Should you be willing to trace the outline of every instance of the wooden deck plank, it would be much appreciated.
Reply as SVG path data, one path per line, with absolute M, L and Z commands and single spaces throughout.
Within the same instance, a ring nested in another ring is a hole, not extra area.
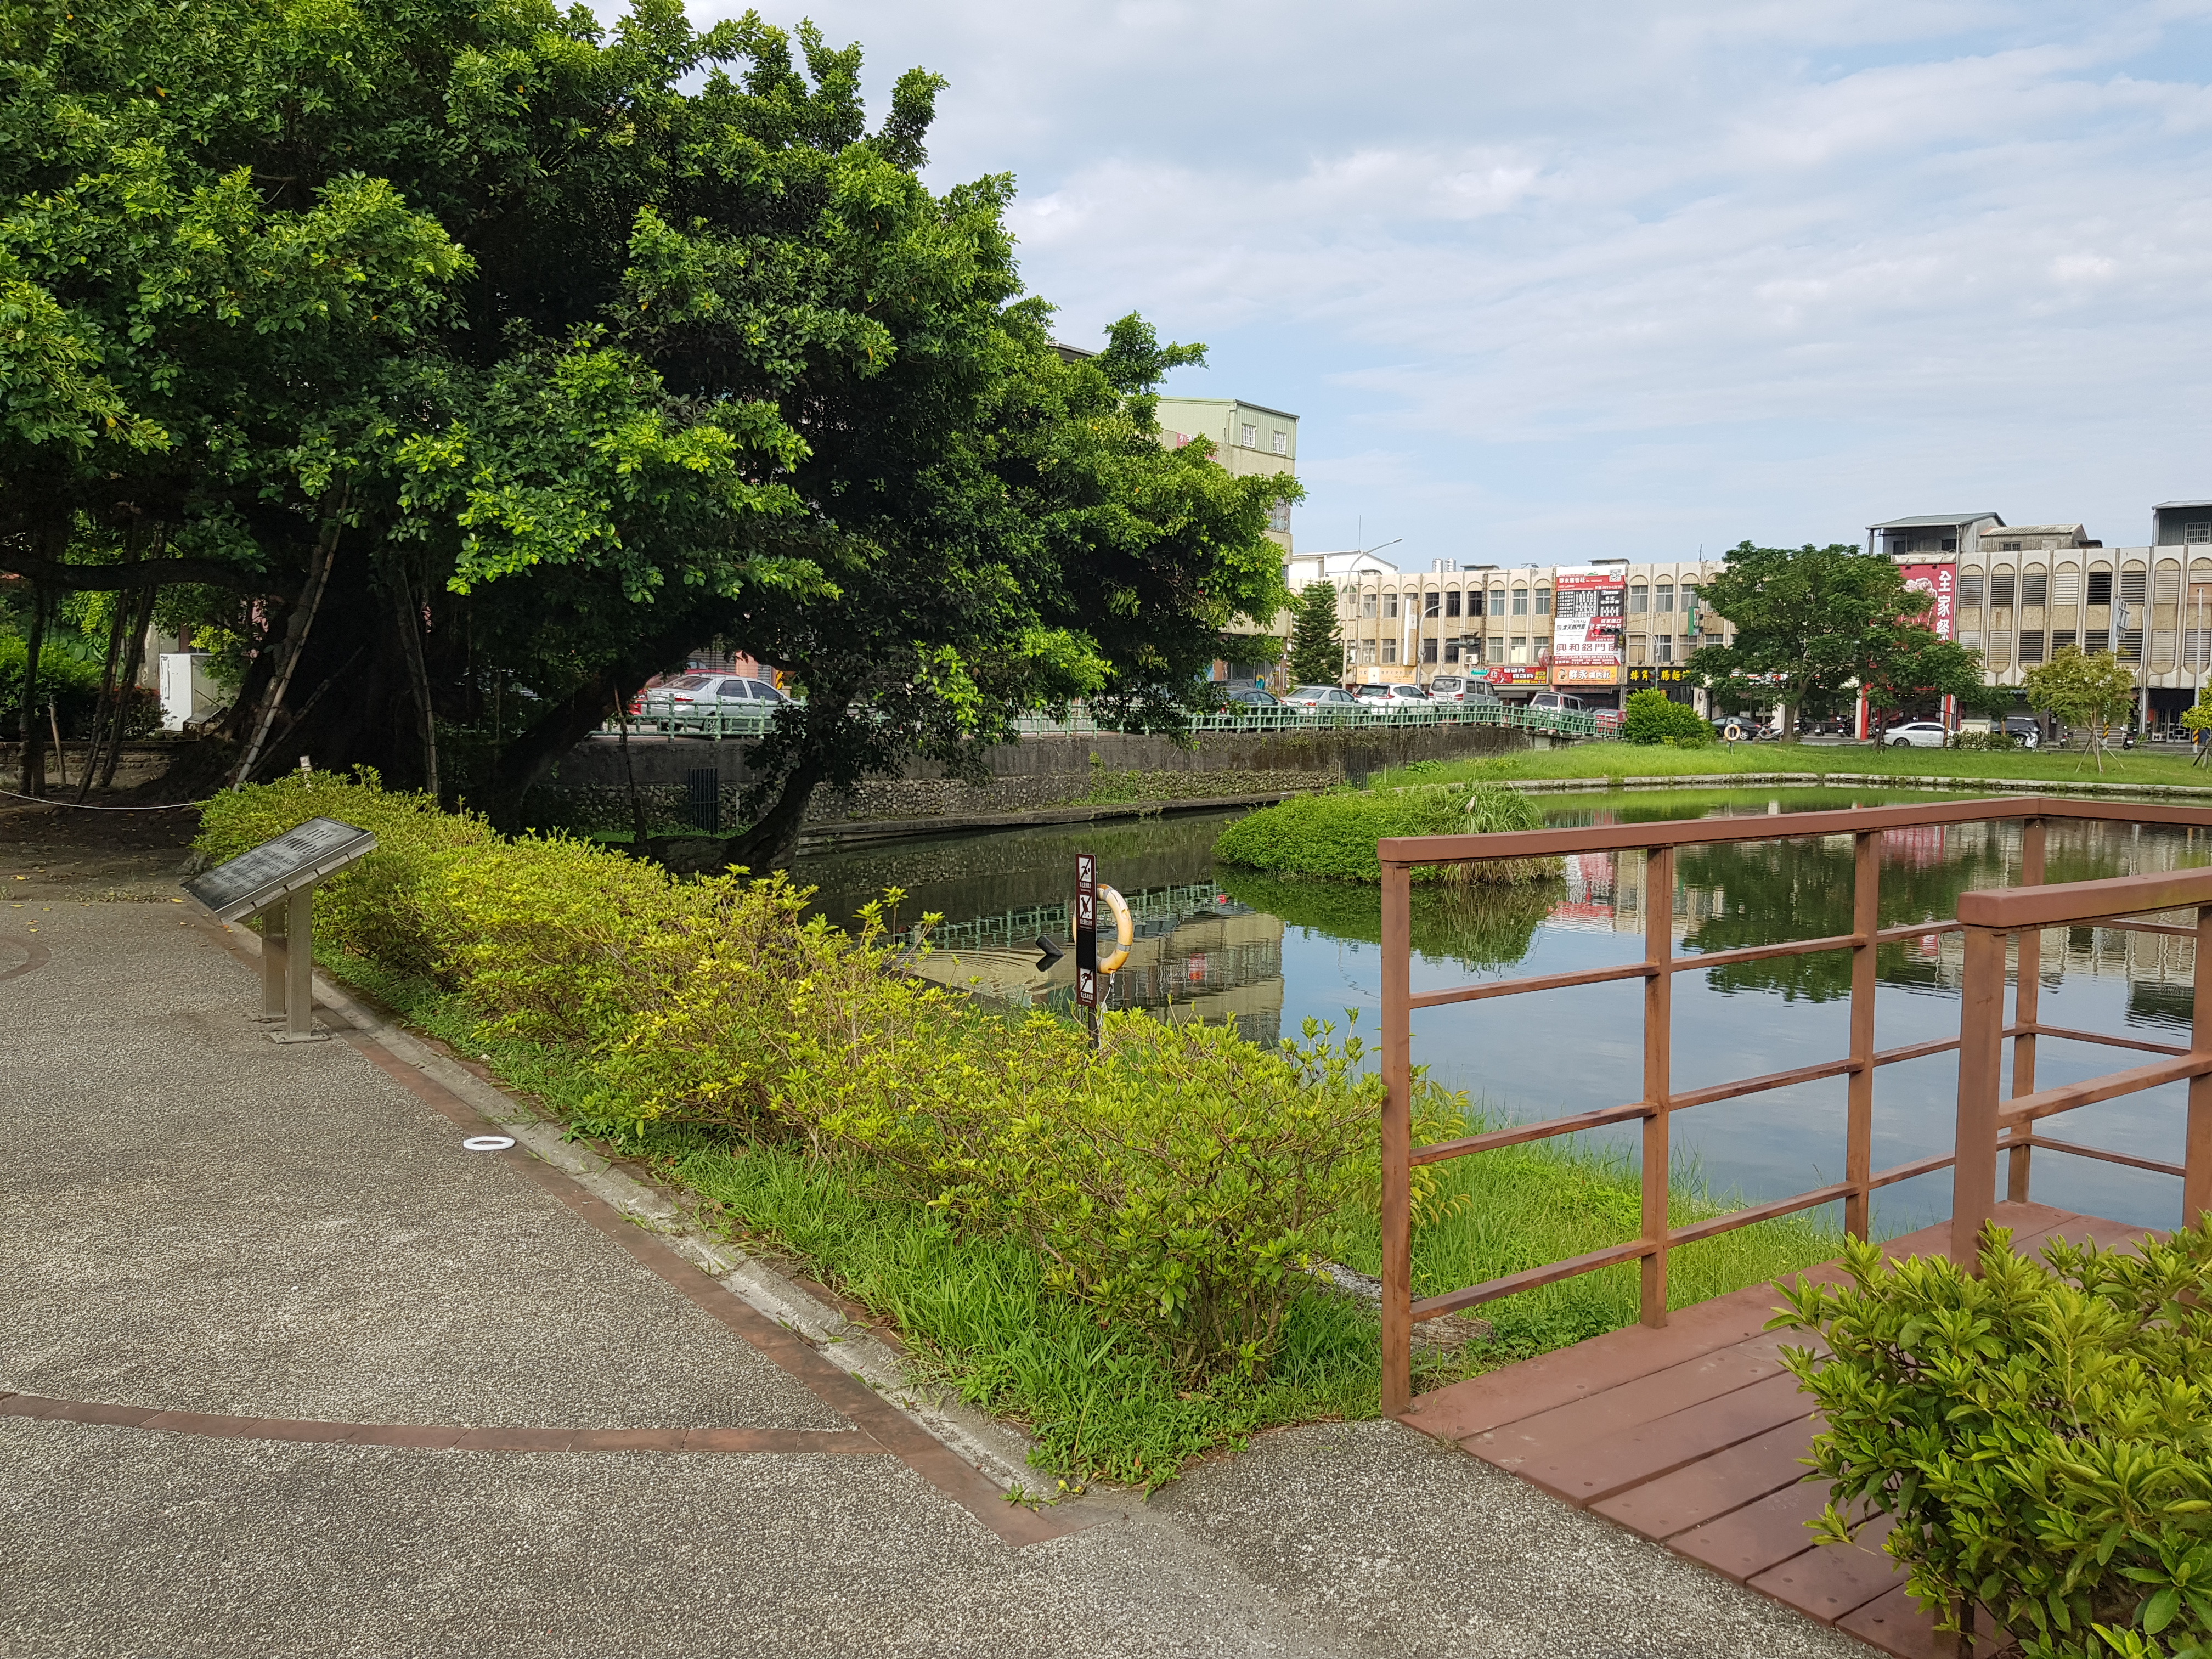
M 1825 1483 L 1805 1483 L 1785 1486 L 1751 1504 L 1666 1539 L 1669 1548 L 1743 1583 L 1805 1550 L 1812 1542 L 1806 1525 L 1821 1513 L 1828 1499 Z
M 1700 1526 L 1798 1483 L 1809 1473 L 1803 1461 L 1820 1425 L 1810 1417 L 1782 1426 L 1591 1505 L 1601 1514 L 1648 1537 L 1664 1539 Z
M 1564 1447 L 1573 1447 L 1670 1415 L 1783 1373 L 1777 1340 L 1764 1336 L 1706 1352 L 1614 1388 L 1596 1392 L 1553 1409 L 1513 1421 L 1480 1435 L 1486 1459 L 1495 1462 L 1513 1455 L 1516 1446 L 1524 1459 Z
M 1786 1371 L 1688 1408 L 1610 1435 L 1531 1453 L 1517 1443 L 1499 1448 L 1504 1455 L 1492 1455 L 1482 1436 L 1464 1443 L 1470 1451 L 1582 1508 L 1810 1413 L 1810 1405 Z
M 1881 1596 L 1837 1620 L 1835 1626 L 1895 1659 L 1949 1659 L 1954 1650 L 1948 1636 L 1939 1640 L 1932 1614 L 1921 1611 L 1901 1583 Z M 1976 1659 L 1984 1659 L 2008 1646 L 2013 1638 L 2003 1629 L 1978 1631 L 1972 1651 Z
M 1746 1581 L 1751 1588 L 1829 1624 L 1887 1594 L 1903 1582 L 1904 1570 L 1881 1549 L 1891 1525 L 1886 1516 L 1869 1523 L 1852 1545 L 1817 1547 L 1806 1549 Z

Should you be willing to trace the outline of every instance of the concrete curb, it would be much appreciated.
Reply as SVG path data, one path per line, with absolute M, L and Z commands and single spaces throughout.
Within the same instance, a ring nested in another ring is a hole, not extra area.
M 1942 790 L 1954 789 L 1997 793 L 2069 794 L 2122 798 L 2212 799 L 2212 786 L 2126 784 L 2035 780 L 1947 777 L 1835 771 L 1823 772 L 1698 774 L 1679 775 L 1499 780 L 1509 787 L 1525 793 L 1601 792 L 1627 789 L 1683 789 L 1778 785 Z
M 319 969 L 313 978 L 316 1002 L 514 1137 L 522 1148 L 655 1236 L 733 1295 L 815 1346 L 827 1360 L 866 1384 L 1002 1491 L 1031 1486 L 1042 1478 L 1028 1461 L 1033 1442 L 1020 1431 L 945 1391 L 921 1387 L 906 1376 L 902 1358 L 873 1334 L 760 1259 L 698 1227 L 668 1195 L 641 1182 L 586 1146 L 568 1140 L 557 1124 L 400 1028 L 386 1022 Z M 258 957 L 260 937 L 240 927 L 224 929 Z

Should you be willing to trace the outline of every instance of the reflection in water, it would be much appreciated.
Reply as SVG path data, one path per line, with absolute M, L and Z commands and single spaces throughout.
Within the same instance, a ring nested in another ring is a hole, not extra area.
M 933 910 L 945 916 L 933 976 L 1012 1000 L 1064 1001 L 1073 981 L 1072 957 L 1042 972 L 1031 938 L 1065 939 L 1076 852 L 1091 851 L 1137 910 L 1139 939 L 1111 1000 L 1176 1018 L 1232 1017 L 1257 1042 L 1379 1003 L 1379 897 L 1375 889 L 1215 868 L 1210 847 L 1230 814 L 945 837 L 807 858 L 796 873 L 819 886 L 818 907 L 841 920 L 887 884 L 908 889 L 902 921 Z M 1547 1116 L 1620 1103 L 1639 1092 L 1639 988 L 1625 983 L 1462 1005 L 1416 1016 L 1414 1055 L 1442 1080 L 1516 1115 Z M 1563 881 L 1525 887 L 1417 886 L 1412 912 L 1415 988 L 1626 963 L 1643 954 L 1644 858 L 1631 853 L 1570 857 Z M 1676 1089 L 1782 1070 L 1845 1052 L 1850 955 L 1836 951 L 1678 975 L 1674 1022 Z M 1669 908 L 1677 951 L 1694 954 L 1849 931 L 1852 840 L 1842 837 L 1682 848 Z M 1832 1079 L 1678 1116 L 1675 1139 L 1717 1189 L 1778 1198 L 1841 1174 L 1843 1080 Z M 2088 1030 L 2188 1027 L 2194 962 L 2187 939 L 2078 927 L 2045 935 L 2045 1020 Z M 1960 892 L 2017 879 L 2022 827 L 2002 822 L 1893 830 L 1882 838 L 1881 921 L 1886 927 L 1954 915 Z M 1933 933 L 1879 949 L 1878 1043 L 1886 1048 L 1956 1036 L 1962 939 Z M 1871 805 L 1926 796 L 1810 790 L 1561 798 L 1546 804 L 1557 826 Z M 1948 1054 L 1884 1068 L 1876 1088 L 1876 1167 L 1949 1150 L 1957 1062 Z M 2192 834 L 2145 827 L 2052 822 L 2047 831 L 2047 879 L 2079 880 L 2201 864 L 2209 852 Z M 2039 1152 L 2034 1191 L 2041 1200 L 2152 1225 L 2172 1222 L 2179 1183 L 2153 1174 Z M 2140 1156 L 2178 1158 L 2179 1085 L 2051 1121 L 2051 1133 Z M 2048 1087 L 2112 1070 L 2115 1050 L 2046 1040 L 2038 1079 Z M 1939 1174 L 1888 1189 L 1880 1215 L 1900 1228 L 1945 1210 L 1949 1176 Z M 1631 1130 L 1607 1137 L 1632 1148 Z

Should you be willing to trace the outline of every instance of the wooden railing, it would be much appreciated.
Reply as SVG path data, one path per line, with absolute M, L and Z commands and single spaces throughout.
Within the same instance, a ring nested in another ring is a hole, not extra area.
M 2212 903 L 2212 869 L 2045 887 L 2045 823 L 2057 818 L 2212 829 L 2212 809 L 2025 797 L 1794 814 L 1382 841 L 1382 1069 L 1387 1088 L 1382 1135 L 1382 1408 L 1399 1415 L 1411 1405 L 1411 1336 L 1415 1323 L 1607 1267 L 1640 1264 L 1639 1316 L 1649 1326 L 1667 1322 L 1668 1253 L 1678 1247 L 1772 1218 L 1840 1201 L 1848 1233 L 1866 1237 L 1874 1191 L 1954 1164 L 1954 1234 L 1970 1240 L 1990 1211 L 1998 1151 L 2008 1158 L 2008 1196 L 2025 1201 L 2035 1146 L 2183 1176 L 2187 1212 L 2212 1206 L 2212 1052 L 2208 952 L 2197 951 L 2195 1038 L 2188 1049 L 2039 1024 L 2039 929 L 2093 921 L 2104 927 L 2204 938 L 2206 907 L 2192 928 L 2126 918 L 2148 910 Z M 1628 980 L 1644 981 L 1642 1095 L 1635 1101 L 1415 1148 L 1411 1140 L 1412 1012 L 1538 991 Z M 1640 1237 L 1617 1245 L 1414 1301 L 1412 1286 L 1411 1171 L 1416 1166 L 1632 1121 L 1642 1123 Z M 1412 993 L 1410 974 L 1411 872 L 1418 866 L 1630 849 L 1644 852 L 1644 954 L 1640 963 Z M 1676 1092 L 1672 1085 L 1672 986 L 1675 974 L 1830 950 L 1851 952 L 1848 1053 L 1781 1072 Z M 1844 1180 L 1679 1227 L 1669 1221 L 1670 1115 L 1675 1111 L 1837 1076 L 1847 1077 Z M 1671 924 L 1677 848 L 1844 835 L 1855 837 L 1850 933 L 1688 956 L 1674 952 Z M 1959 919 L 1879 927 L 1879 853 L 1886 830 L 1996 820 L 2025 820 L 2020 888 L 1963 895 Z M 1967 934 L 1966 987 L 1960 1036 L 1880 1050 L 1875 1047 L 1875 947 L 1892 941 L 1962 931 Z M 1960 1050 L 1960 1133 L 1954 1152 L 1875 1169 L 1872 1140 L 1874 1080 L 1881 1066 Z M 2191 1087 L 2186 1164 L 2176 1166 L 2035 1137 L 2031 1125 L 2046 1115 L 2186 1077 Z M 2045 1035 L 2160 1053 L 2160 1062 L 2090 1083 L 2034 1091 L 2035 1042 Z M 2019 1006 L 2012 1025 L 2002 1019 L 2008 933 L 2020 940 Z M 1997 1103 L 2002 1041 L 2013 1037 L 2016 1099 Z

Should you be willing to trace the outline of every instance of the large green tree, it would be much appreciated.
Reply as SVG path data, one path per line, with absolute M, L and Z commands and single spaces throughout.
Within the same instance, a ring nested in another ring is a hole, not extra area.
M 810 696 L 765 748 L 757 855 L 783 851 L 815 787 L 886 769 L 917 748 L 967 765 L 1018 707 L 1091 694 L 1143 723 L 1174 725 L 1230 617 L 1267 615 L 1280 595 L 1262 488 L 1153 440 L 1148 393 L 1192 349 L 1160 347 L 1133 320 L 1087 365 L 1062 363 L 1015 270 L 1002 178 L 933 193 L 918 178 L 939 81 L 909 71 L 872 129 L 859 97 L 860 53 L 744 18 L 695 31 L 673 0 L 645 0 L 613 27 L 534 0 L 124 1 L 98 9 L 31 3 L 0 11 L 0 142 L 9 186 L 0 252 L 0 561 L 40 592 L 147 592 L 240 641 L 245 678 L 225 735 L 232 777 L 306 751 L 468 791 L 500 814 L 645 677 L 715 636 L 796 672 Z
M 1701 647 L 1686 659 L 1690 674 L 1726 707 L 1780 705 L 1784 741 L 1794 740 L 1801 714 L 1832 714 L 1853 700 L 1861 684 L 1883 695 L 1901 684 L 1914 691 L 1970 690 L 1980 687 L 1978 658 L 1930 634 L 1923 621 L 1930 598 L 1905 589 L 1902 574 L 1892 561 L 1844 544 L 1794 549 L 1760 548 L 1746 542 L 1729 551 L 1723 573 L 1701 587 L 1701 604 L 1731 624 L 1732 641 Z M 1934 672 L 1943 684 L 1920 677 Z
M 1334 584 L 1324 579 L 1310 582 L 1300 592 L 1293 608 L 1294 629 L 1290 646 L 1289 669 L 1291 679 L 1297 684 L 1334 684 L 1343 677 L 1345 660 L 1338 616 L 1340 595 Z

